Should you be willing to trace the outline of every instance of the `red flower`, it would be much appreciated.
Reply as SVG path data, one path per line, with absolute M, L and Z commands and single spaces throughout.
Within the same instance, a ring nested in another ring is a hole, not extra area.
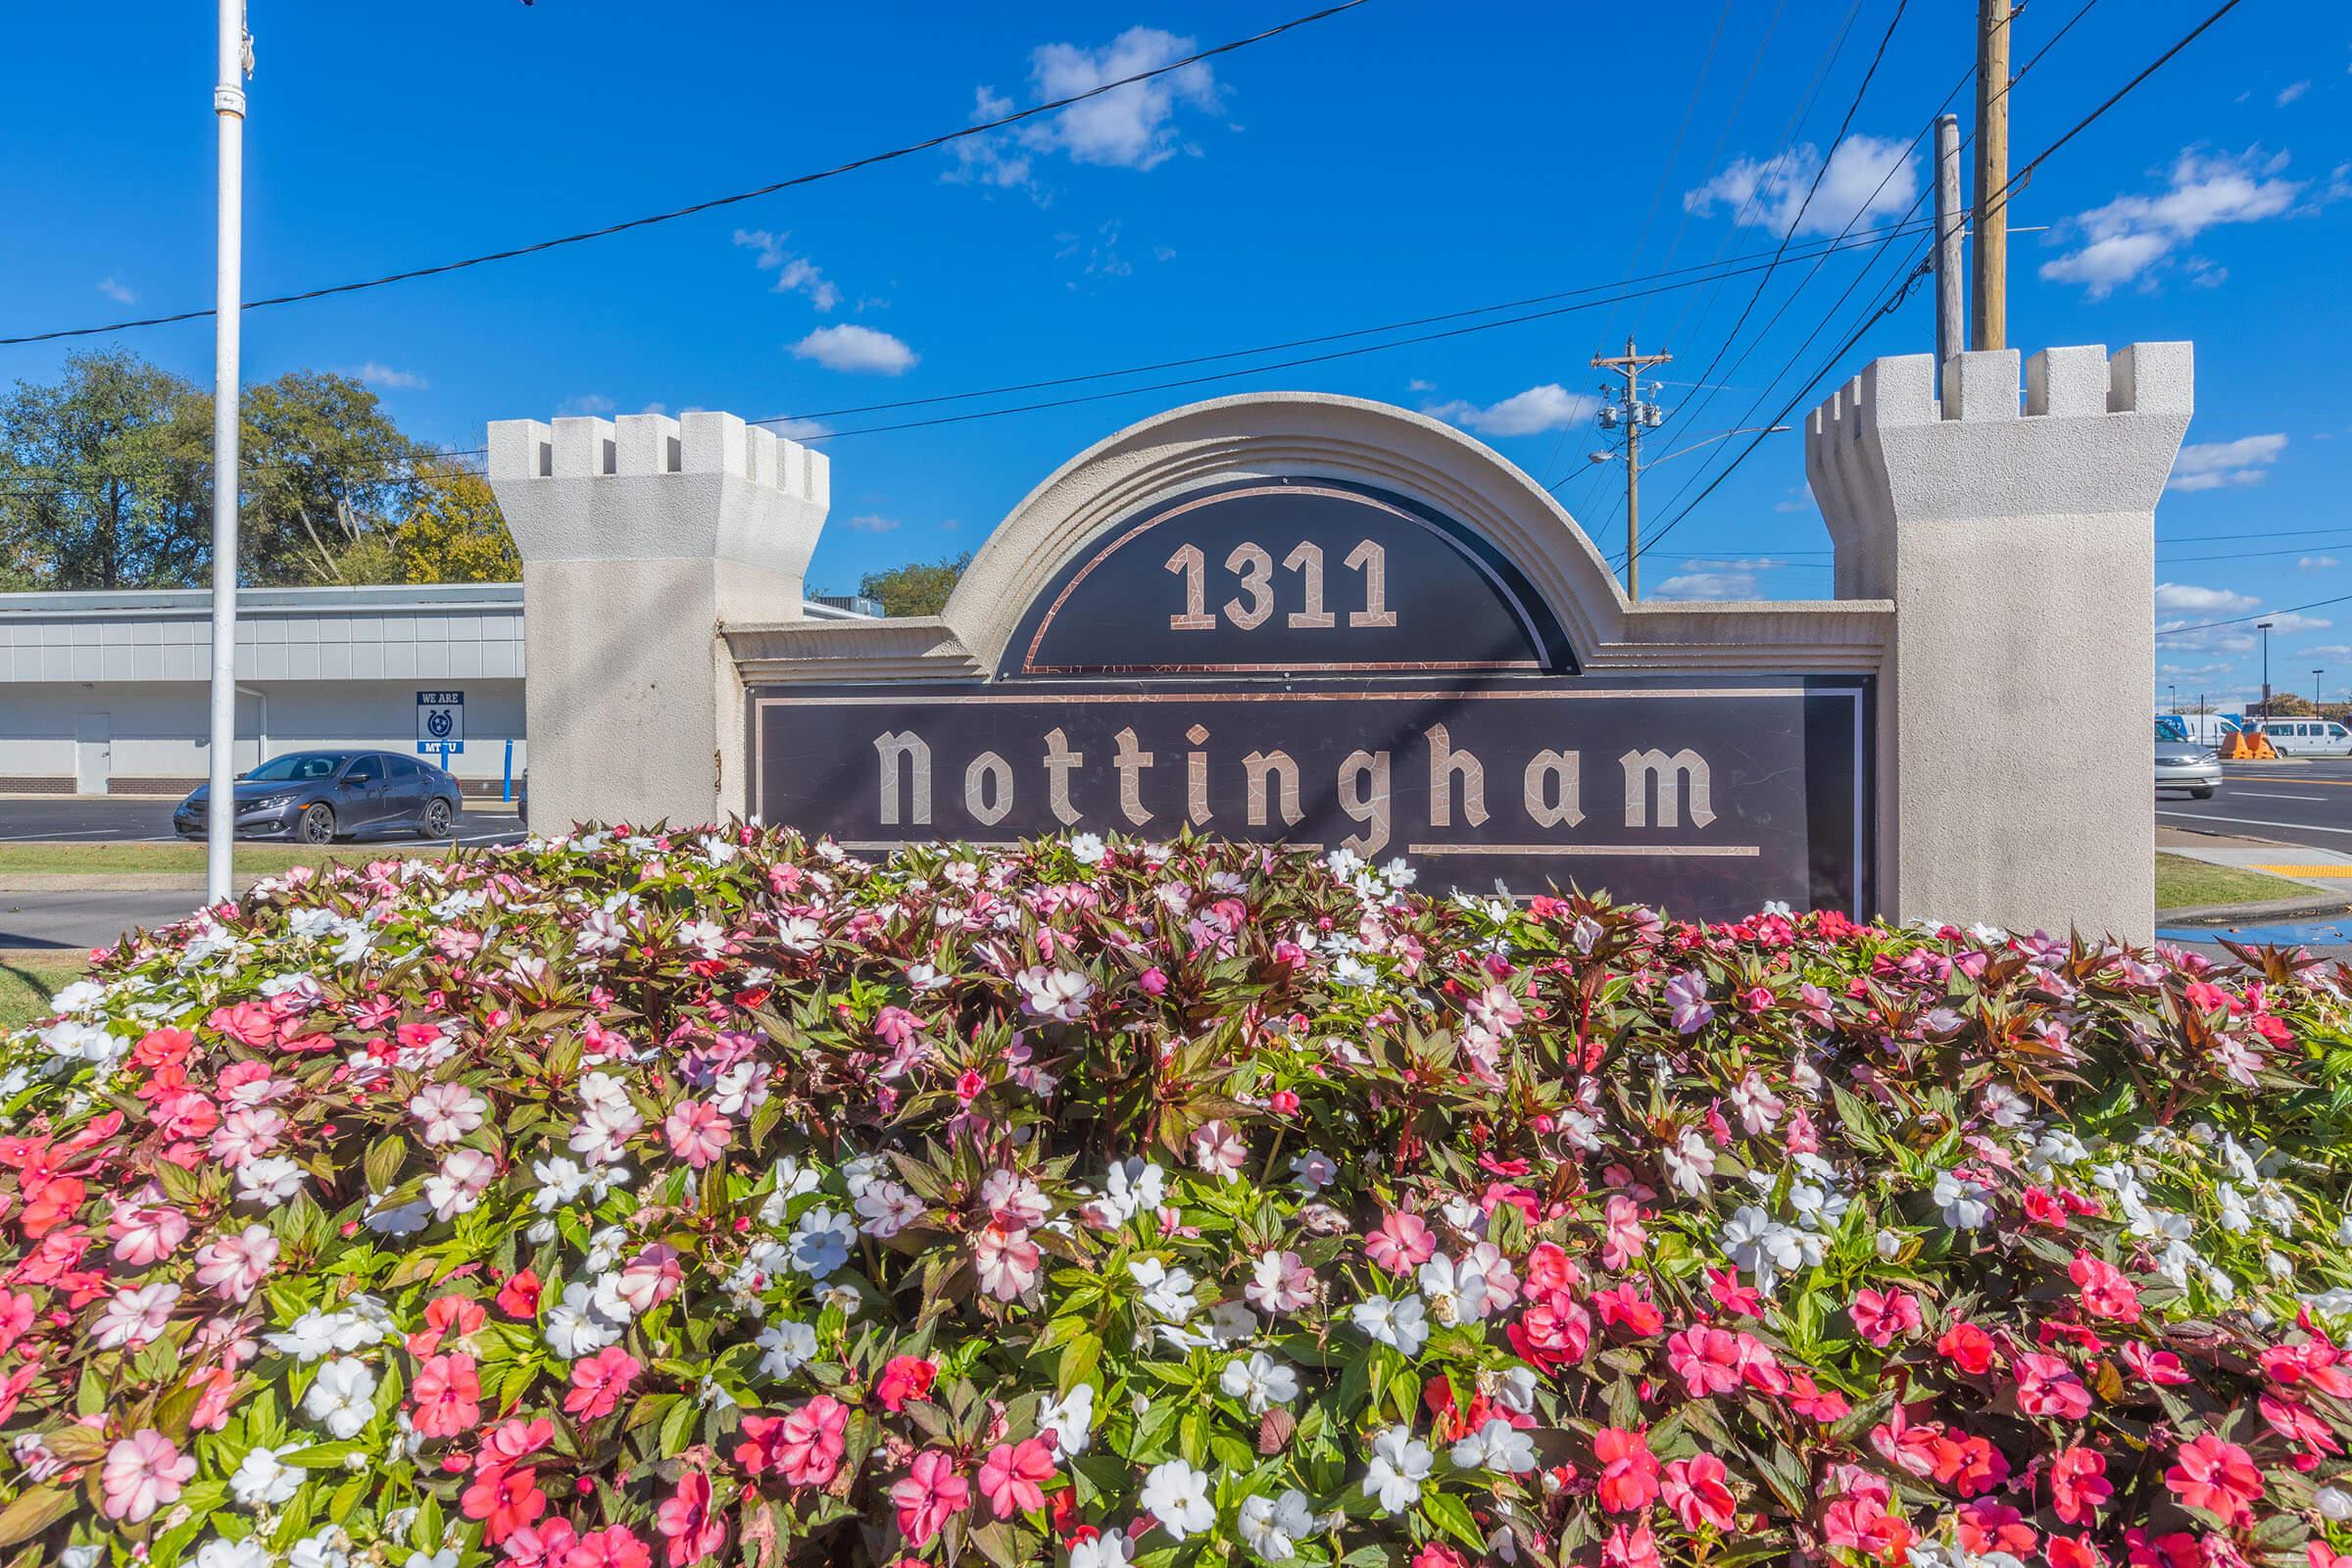
M 1652 1531 L 1646 1523 L 1629 1526 L 1621 1524 L 1613 1528 L 1603 1544 L 1601 1560 L 1604 1568 L 1661 1568 L 1661 1560 Z
M 2139 1343 L 2128 1343 L 2121 1348 L 2121 1358 L 2136 1377 L 2152 1386 L 2183 1385 L 2192 1381 L 2180 1357 L 2170 1350 L 2151 1350 Z
M 2045 1544 L 2044 1554 L 2050 1568 L 2105 1568 L 2105 1557 L 2087 1538 L 2070 1538 L 2052 1533 Z
M 536 1316 L 541 1284 L 539 1277 L 531 1269 L 524 1269 L 512 1276 L 498 1292 L 495 1300 L 501 1310 L 517 1319 L 528 1319 Z
M 901 1411 L 907 1400 L 924 1398 L 932 1386 L 936 1373 L 936 1363 L 921 1357 L 902 1355 L 892 1358 L 885 1366 L 875 1388 L 875 1397 L 888 1410 L 894 1413 Z
M 479 1382 L 473 1357 L 463 1354 L 435 1355 L 422 1362 L 411 1390 L 415 1405 L 414 1424 L 417 1432 L 428 1437 L 452 1438 L 470 1428 L 480 1418 Z
M 1642 1294 L 1638 1286 L 1628 1283 L 1607 1291 L 1594 1292 L 1592 1303 L 1604 1325 L 1622 1327 L 1637 1339 L 1653 1336 L 1661 1331 L 1664 1321 L 1662 1311 Z
M 2083 1308 L 2094 1316 L 2126 1323 L 2137 1323 L 2140 1318 L 2140 1305 L 2135 1289 L 2118 1268 L 2079 1249 L 2070 1267 L 2070 1277 L 2081 1290 Z
M 535 1471 L 486 1459 L 473 1471 L 473 1480 L 460 1497 L 465 1517 L 486 1521 L 484 1541 L 495 1545 L 517 1530 L 539 1518 L 546 1511 L 547 1499 L 536 1486 Z
M 1726 1483 L 1727 1471 L 1722 1459 L 1703 1452 L 1689 1459 L 1674 1460 L 1666 1466 L 1661 1492 L 1664 1500 L 1687 1531 L 1696 1531 L 1702 1522 L 1728 1532 L 1735 1523 L 1736 1501 Z
M 677 1493 L 658 1505 L 656 1525 L 666 1540 L 665 1557 L 671 1568 L 685 1568 L 715 1553 L 725 1541 L 726 1531 L 723 1521 L 711 1518 L 712 1490 L 707 1473 L 691 1469 L 680 1478 Z
M 2054 1509 L 2060 1519 L 2075 1525 L 2090 1525 L 2096 1509 L 2104 1505 L 2113 1494 L 2114 1487 L 2106 1478 L 2104 1456 L 2093 1450 L 2077 1445 L 2061 1451 L 2051 1465 L 2050 1472 Z
M 1978 1555 L 1998 1551 L 2021 1558 L 2034 1551 L 2039 1534 L 2026 1522 L 2019 1509 L 1981 1497 L 1963 1504 L 1956 1512 L 1956 1540 L 1965 1550 Z
M 2315 1466 L 2321 1455 L 2341 1453 L 2341 1446 L 2328 1425 L 2302 1403 L 2267 1393 L 2259 1397 L 2259 1407 L 2266 1420 L 2282 1437 L 2306 1450 L 2295 1461 L 2297 1470 L 2307 1470 Z
M 574 1362 L 570 1374 L 571 1387 L 563 1403 L 566 1412 L 584 1421 L 598 1419 L 612 1412 L 642 1367 L 642 1363 L 615 1345 Z
M 794 1486 L 822 1486 L 833 1478 L 844 1450 L 848 1408 L 831 1396 L 817 1395 L 785 1416 L 776 1436 L 776 1467 L 784 1479 Z
M 2225 1442 L 2212 1433 L 2202 1433 L 2178 1449 L 2178 1462 L 2165 1473 L 2166 1486 L 2187 1506 L 2203 1509 L 2232 1526 L 2252 1523 L 2251 1503 L 2264 1494 L 2262 1477 L 2244 1447 Z
M 1971 1375 L 1984 1375 L 1990 1370 L 1995 1349 L 1991 1337 L 1982 1328 L 1970 1322 L 1962 1321 L 1954 1324 L 1937 1340 L 1936 1348 L 1939 1356 Z
M 1660 1465 L 1647 1444 L 1646 1428 L 1627 1429 L 1603 1427 L 1595 1435 L 1592 1447 L 1600 1469 L 1595 1494 L 1603 1508 L 1612 1512 L 1630 1512 L 1647 1508 L 1659 1492 Z
M 652 1558 L 650 1548 L 626 1526 L 614 1526 L 581 1536 L 564 1562 L 563 1568 L 651 1568 Z
M 2057 1356 L 2039 1352 L 2022 1352 L 2016 1357 L 2014 1369 L 2017 1380 L 2019 1407 L 2030 1415 L 2078 1421 L 2087 1414 L 2091 1402 L 2089 1391 L 2082 1385 L 2072 1366 Z

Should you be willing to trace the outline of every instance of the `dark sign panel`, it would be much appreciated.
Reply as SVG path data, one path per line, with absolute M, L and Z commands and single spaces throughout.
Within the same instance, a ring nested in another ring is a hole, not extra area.
M 1745 914 L 1766 900 L 1861 910 L 1862 688 L 1791 681 L 1622 685 L 1558 680 L 1470 687 L 1290 686 L 1027 683 L 909 689 L 771 690 L 755 698 L 753 721 L 763 815 L 871 851 L 935 839 L 996 842 L 1067 829 L 1170 836 L 1181 827 L 1414 862 L 1426 887 L 1524 893 L 1580 883 L 1702 918 Z
M 1573 667 L 1560 627 L 1515 567 L 1462 526 L 1401 497 L 1340 481 L 1292 478 L 1214 486 L 1146 510 L 1069 564 L 1037 600 L 1006 650 L 999 676 L 1155 673 L 1538 674 Z
M 1625 681 L 1580 675 L 1560 624 L 1520 569 L 1480 534 L 1409 499 L 1337 478 L 1236 479 L 1139 510 L 1066 564 L 1027 609 L 991 680 L 946 685 L 772 688 L 752 693 L 754 796 L 761 815 L 872 852 L 931 840 L 1001 842 L 1065 830 L 1168 837 L 1182 829 L 1413 862 L 1425 888 L 1526 894 L 1578 884 L 1699 918 L 1738 917 L 1770 901 L 1869 914 L 1868 679 L 1750 676 Z

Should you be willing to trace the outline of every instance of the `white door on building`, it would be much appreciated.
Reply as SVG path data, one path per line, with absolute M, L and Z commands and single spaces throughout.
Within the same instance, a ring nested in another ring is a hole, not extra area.
M 78 794 L 105 794 L 112 769 L 111 727 L 109 712 L 80 712 L 76 715 L 75 789 Z

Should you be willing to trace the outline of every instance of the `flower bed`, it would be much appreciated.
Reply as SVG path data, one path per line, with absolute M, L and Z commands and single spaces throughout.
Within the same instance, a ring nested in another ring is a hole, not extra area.
M 1053 842 L 1012 853 L 918 851 L 877 867 L 783 831 L 597 832 L 510 852 L 286 875 L 222 913 L 122 947 L 1 1053 L 0 1561 L 308 1568 L 650 1568 L 651 1563 L 1335 1564 L 1877 1562 L 2341 1566 L 2349 1544 L 2352 1284 L 2344 1212 L 2351 1082 L 2342 973 L 1974 933 L 1859 927 L 1831 913 L 1702 928 L 1587 900 L 1425 900 L 1389 871 L 1223 845 Z

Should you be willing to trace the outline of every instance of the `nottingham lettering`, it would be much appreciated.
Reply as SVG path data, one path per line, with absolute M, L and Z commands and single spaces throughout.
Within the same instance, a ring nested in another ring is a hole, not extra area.
M 873 734 L 871 793 L 880 826 L 929 827 L 951 837 L 963 825 L 941 812 L 936 780 L 961 778 L 963 788 L 953 804 L 970 828 L 993 829 L 1019 815 L 1021 801 L 1032 791 L 1057 825 L 1168 831 L 1179 820 L 1203 829 L 1218 822 L 1218 801 L 1234 801 L 1250 836 L 1282 838 L 1305 819 L 1301 789 L 1312 792 L 1299 760 L 1283 748 L 1222 752 L 1208 723 L 1186 724 L 1180 770 L 1168 766 L 1131 724 L 1116 729 L 1106 763 L 1092 766 L 1062 725 L 1048 729 L 1026 750 L 1008 743 L 940 762 L 930 738 L 908 726 Z M 1497 820 L 1489 806 L 1489 760 L 1456 739 L 1444 721 L 1424 727 L 1414 747 L 1351 748 L 1329 766 L 1325 797 L 1351 827 L 1339 843 L 1366 858 L 1391 850 L 1405 835 L 1464 826 L 1496 836 L 1522 831 L 1544 837 L 1583 824 L 1586 788 L 1579 749 L 1544 747 L 1494 760 L 1506 777 L 1521 776 L 1524 787 L 1515 800 L 1506 791 L 1494 804 L 1518 821 Z M 1714 770 L 1698 749 L 1630 749 L 1620 757 L 1626 827 L 1707 829 L 1716 822 Z M 1400 799 L 1394 785 L 1406 766 L 1422 771 L 1428 789 Z

